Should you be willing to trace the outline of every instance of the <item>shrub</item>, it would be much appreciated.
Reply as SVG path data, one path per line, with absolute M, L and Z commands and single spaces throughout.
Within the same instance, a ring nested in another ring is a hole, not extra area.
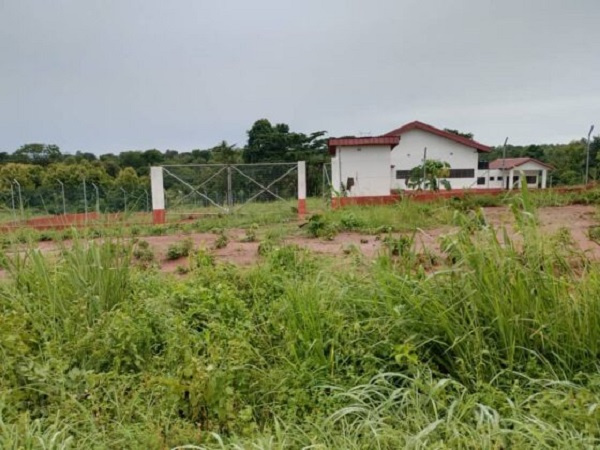
M 414 242 L 414 236 L 401 235 L 399 236 L 388 235 L 382 240 L 383 244 L 389 251 L 390 255 L 395 256 L 405 256 L 412 251 L 412 249 Z
M 329 220 L 324 216 L 319 214 L 313 214 L 309 219 L 306 225 L 308 233 L 313 237 L 319 237 L 331 240 L 334 238 L 337 232 L 335 225 Z
M 257 239 L 257 235 L 258 225 L 253 223 L 250 227 L 245 230 L 245 236 L 240 240 L 243 242 L 255 242 Z
M 341 226 L 345 229 L 351 230 L 358 229 L 364 226 L 363 221 L 358 218 L 354 213 L 349 211 L 346 211 L 341 215 L 340 220 Z
M 194 246 L 194 242 L 189 238 L 187 238 L 170 245 L 167 250 L 167 255 L 166 253 L 167 260 L 176 260 L 180 258 L 189 256 Z
M 133 252 L 133 257 L 137 260 L 144 265 L 147 265 L 151 263 L 155 260 L 155 255 L 148 242 L 144 240 L 141 240 L 137 242 L 136 241 Z
M 224 230 L 221 230 L 218 234 L 214 244 L 215 248 L 218 249 L 224 248 L 228 245 L 229 241 L 229 239 L 227 235 Z

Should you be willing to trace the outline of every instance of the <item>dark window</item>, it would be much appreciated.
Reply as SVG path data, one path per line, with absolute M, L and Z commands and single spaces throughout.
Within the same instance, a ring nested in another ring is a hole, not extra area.
M 475 170 L 473 169 L 450 169 L 449 177 L 447 178 L 474 178 L 475 176 Z
M 485 185 L 485 177 L 478 177 L 477 180 L 477 185 Z
M 513 176 L 513 183 L 517 182 L 519 180 L 519 176 Z
M 475 169 L 450 169 L 448 178 L 475 178 Z M 396 170 L 396 179 L 406 179 L 410 177 L 411 170 Z
M 410 177 L 410 170 L 397 170 L 396 173 L 396 179 L 406 179 Z
M 527 185 L 528 184 L 537 184 L 537 176 L 526 176 Z
M 503 181 L 503 177 L 502 176 L 498 176 L 500 177 L 497 177 L 497 181 L 503 182 L 501 181 Z
M 490 177 L 490 181 L 495 181 L 495 177 Z
M 478 164 L 478 169 L 481 170 L 485 170 L 489 169 L 489 162 L 487 161 L 479 161 Z
M 351 190 L 351 189 L 354 185 L 354 178 L 352 177 L 348 177 L 347 179 L 346 188 L 347 190 Z

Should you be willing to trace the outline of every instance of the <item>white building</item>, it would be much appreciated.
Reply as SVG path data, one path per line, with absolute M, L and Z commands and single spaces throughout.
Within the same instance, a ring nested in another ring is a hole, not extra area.
M 522 158 L 516 158 L 498 159 L 489 163 L 489 170 L 485 172 L 484 178 L 487 185 L 484 187 L 512 189 L 521 186 L 521 175 L 524 175 L 529 188 L 546 188 L 548 171 L 552 169 L 552 167 L 533 158 L 524 157 Z
M 494 161 L 490 163 L 478 161 L 480 154 L 490 152 L 492 148 L 474 140 L 446 131 L 415 120 L 382 136 L 372 137 L 333 138 L 329 140 L 329 150 L 332 157 L 332 184 L 335 190 L 347 197 L 377 197 L 390 196 L 393 191 L 408 189 L 406 182 L 412 169 L 423 164 L 424 160 L 440 160 L 450 165 L 449 181 L 451 189 L 510 189 L 520 185 L 520 173 L 524 174 L 530 187 L 546 188 L 547 173 L 552 167 L 531 158 L 517 158 Z
M 347 196 L 360 197 L 389 196 L 391 192 L 390 178 L 391 156 L 391 150 L 398 145 L 399 138 L 394 136 L 384 137 L 335 138 L 329 140 L 329 150 L 332 157 L 331 161 L 332 167 L 332 187 L 341 194 L 343 190 Z
M 392 151 L 391 162 L 393 170 L 392 189 L 407 189 L 406 181 L 412 168 L 422 165 L 424 160 L 436 160 L 447 162 L 450 166 L 450 174 L 447 179 L 450 183 L 452 189 L 477 188 L 479 161 L 479 154 L 490 152 L 491 148 L 474 140 L 448 132 L 418 121 L 414 121 L 388 133 L 384 136 L 396 136 L 400 138 L 399 145 Z

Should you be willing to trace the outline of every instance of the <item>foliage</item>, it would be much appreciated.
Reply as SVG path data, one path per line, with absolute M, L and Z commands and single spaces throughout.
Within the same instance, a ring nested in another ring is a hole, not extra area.
M 148 266 L 155 261 L 155 255 L 151 248 L 149 242 L 144 240 L 141 240 L 136 242 L 132 253 L 134 258 L 138 261 L 144 266 Z
M 451 189 L 450 182 L 444 178 L 449 177 L 450 169 L 450 165 L 446 162 L 431 159 L 426 161 L 423 165 L 417 166 L 411 169 L 409 177 L 406 183 L 410 189 L 420 189 L 438 191 L 442 185 L 445 189 Z
M 421 265 L 412 234 L 390 235 L 385 241 L 391 251 L 369 264 L 359 258 L 330 259 L 298 247 L 263 240 L 261 263 L 245 269 L 217 263 L 206 249 L 193 253 L 183 278 L 132 268 L 130 261 L 144 244 L 110 240 L 91 242 L 77 239 L 57 256 L 24 249 L 7 257 L 9 280 L 0 281 L 0 448 L 350 448 L 594 448 L 600 446 L 600 382 L 597 359 L 600 349 L 600 267 L 572 248 L 563 230 L 550 238 L 536 227 L 536 197 L 525 191 L 506 199 L 513 207 L 520 238 L 513 242 L 503 230 L 493 230 L 469 210 L 453 212 L 456 229 L 444 239 L 448 263 L 434 267 Z M 365 230 L 380 226 L 403 228 L 414 217 L 449 216 L 445 205 L 407 203 L 363 212 L 357 208 L 323 214 L 316 222 Z
M 194 243 L 190 238 L 186 238 L 172 244 L 168 247 L 166 256 L 167 260 L 175 260 L 179 259 L 183 257 L 188 257 L 192 251 L 194 247 Z
M 458 136 L 464 137 L 468 139 L 472 139 L 474 138 L 474 134 L 470 132 L 462 132 L 455 129 L 453 129 L 445 128 L 444 131 L 454 134 Z
M 310 216 L 306 225 L 309 235 L 313 237 L 319 237 L 324 238 L 330 240 L 334 237 L 337 232 L 336 225 L 330 221 L 329 221 L 327 217 L 320 214 L 314 214 Z
M 224 229 L 222 229 L 218 231 L 216 240 L 214 245 L 216 249 L 220 249 L 224 248 L 228 245 L 229 241 L 229 239 Z
M 313 160 L 316 156 L 321 162 L 327 158 L 325 132 L 319 131 L 306 135 L 302 133 L 291 132 L 288 125 L 283 123 L 272 125 L 268 119 L 261 119 L 256 121 L 248 132 L 248 143 L 243 152 L 243 158 L 245 163 L 254 163 L 270 161 L 286 161 Z

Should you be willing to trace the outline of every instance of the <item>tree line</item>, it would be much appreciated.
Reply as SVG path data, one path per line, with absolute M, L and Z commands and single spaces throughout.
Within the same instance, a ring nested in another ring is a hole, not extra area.
M 83 188 L 89 190 L 90 210 L 97 200 L 102 211 L 123 211 L 129 199 L 129 210 L 141 210 L 148 207 L 149 173 L 150 166 L 202 164 L 233 164 L 307 161 L 309 167 L 308 174 L 309 193 L 317 194 L 322 184 L 322 166 L 329 160 L 325 130 L 307 134 L 292 131 L 287 124 L 272 124 L 268 119 L 260 119 L 255 122 L 247 132 L 247 143 L 241 148 L 223 141 L 212 148 L 182 152 L 175 150 L 160 151 L 156 149 L 123 151 L 117 154 L 108 153 L 97 156 L 93 153 L 78 151 L 74 154 L 63 154 L 57 145 L 40 143 L 25 144 L 13 152 L 0 152 L 0 207 L 9 207 L 15 195 L 15 189 L 19 189 L 26 200 L 26 207 L 45 209 L 50 213 L 60 212 L 63 188 L 66 202 L 72 211 L 83 211 L 89 194 L 82 195 Z
M 55 205 L 60 204 L 55 197 L 64 191 L 67 203 L 75 210 L 82 210 L 87 197 L 82 199 L 81 191 L 84 180 L 88 184 L 90 202 L 101 201 L 103 210 L 123 210 L 129 198 L 131 209 L 143 209 L 148 207 L 149 167 L 159 165 L 217 164 L 230 164 L 308 161 L 307 180 L 309 195 L 320 195 L 323 184 L 323 166 L 329 162 L 326 131 L 318 131 L 307 134 L 293 131 L 284 123 L 272 124 L 268 119 L 260 119 L 255 122 L 247 132 L 247 141 L 242 148 L 223 141 L 211 148 L 182 152 L 175 150 L 160 151 L 156 149 L 123 151 L 117 154 L 107 153 L 98 156 L 90 152 L 78 151 L 74 154 L 63 154 L 57 145 L 38 143 L 25 144 L 13 152 L 0 152 L 0 204 L 6 206 L 12 201 L 17 183 L 27 201 L 27 206 L 43 208 L 50 212 L 57 212 Z M 582 139 L 565 144 L 536 144 L 520 146 L 508 145 L 506 149 L 506 157 L 531 157 L 551 165 L 554 169 L 551 175 L 552 185 L 572 185 L 582 183 L 586 159 L 586 141 Z M 597 180 L 600 176 L 600 136 L 595 136 L 590 144 L 590 179 Z M 482 155 L 482 160 L 490 161 L 502 157 L 504 149 L 500 146 L 494 148 L 491 153 Z M 464 133 L 457 130 L 446 130 L 472 139 L 473 133 Z

